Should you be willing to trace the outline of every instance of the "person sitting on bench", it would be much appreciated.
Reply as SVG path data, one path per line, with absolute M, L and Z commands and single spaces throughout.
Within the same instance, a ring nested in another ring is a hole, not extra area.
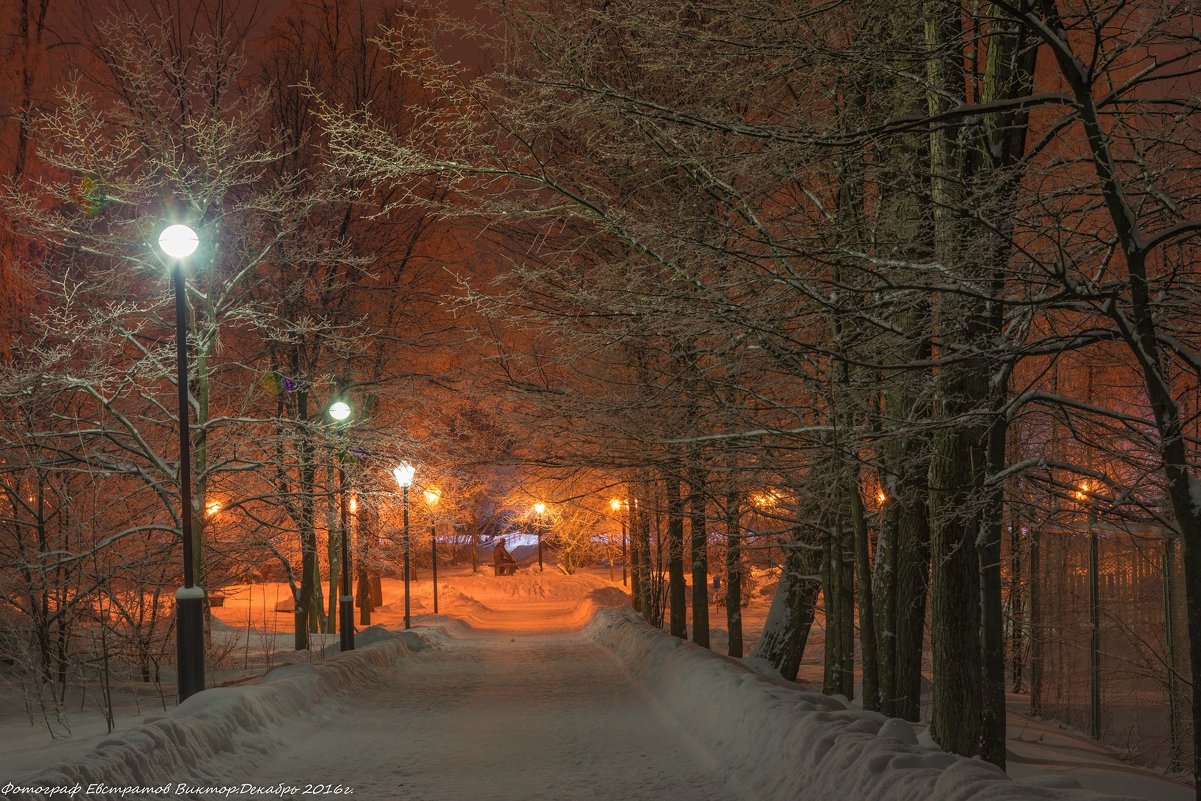
M 494 575 L 500 576 L 507 575 L 514 575 L 517 569 L 518 565 L 505 548 L 505 541 L 503 537 L 496 540 L 494 548 Z

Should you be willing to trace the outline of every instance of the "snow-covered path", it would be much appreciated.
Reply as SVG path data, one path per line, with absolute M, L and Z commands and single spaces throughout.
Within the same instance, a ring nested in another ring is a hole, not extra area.
M 126 711 L 122 731 L 43 746 L 17 747 L 0 776 L 22 780 L 12 799 L 51 801 L 67 786 L 90 787 L 73 795 L 94 801 L 172 798 L 343 798 L 411 800 L 603 799 L 706 799 L 940 801 L 952 799 L 1099 801 L 1079 786 L 1158 801 L 1192 798 L 1192 790 L 1080 746 L 1082 738 L 1028 721 L 1015 726 L 1010 748 L 1018 784 L 990 765 L 914 744 L 915 728 L 793 684 L 761 677 L 736 660 L 728 659 L 656 631 L 625 606 L 626 594 L 598 575 L 542 575 L 528 571 L 515 576 L 453 575 L 441 586 L 442 617 L 418 613 L 415 632 L 403 632 L 403 599 L 389 585 L 372 627 L 361 632 L 358 651 L 324 660 L 300 661 L 205 692 L 164 714 Z M 238 635 L 237 622 L 250 620 L 267 633 L 290 624 L 290 616 L 253 615 L 252 600 L 271 596 L 260 591 L 227 597 L 217 634 Z M 418 593 L 414 609 L 431 608 Z
M 480 799 L 622 799 L 725 799 L 737 796 L 724 782 L 711 759 L 664 716 L 657 704 L 625 674 L 610 652 L 576 633 L 474 633 L 400 660 L 388 683 L 369 695 L 335 704 L 333 716 L 295 732 L 295 747 L 274 754 L 237 779 L 265 787 L 279 782 L 346 785 L 354 788 L 354 797 L 418 801 Z

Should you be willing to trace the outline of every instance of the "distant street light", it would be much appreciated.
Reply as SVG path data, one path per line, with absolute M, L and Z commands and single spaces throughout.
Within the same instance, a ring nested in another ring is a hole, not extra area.
M 345 424 L 352 414 L 351 408 L 345 401 L 337 400 L 328 406 L 327 413 L 334 420 L 339 432 L 339 450 L 338 479 L 341 540 L 341 576 L 342 592 L 339 598 L 339 617 L 338 624 L 340 639 L 340 648 L 343 652 L 355 649 L 353 600 L 351 589 L 351 573 L 349 539 L 350 533 L 346 486 L 345 460 L 346 452 Z
M 543 556 L 542 533 L 544 526 L 543 516 L 546 510 L 546 505 L 541 502 L 536 502 L 533 508 L 538 516 L 537 537 L 538 560 L 539 572 L 543 572 Z
M 178 669 L 178 695 L 180 702 L 205 689 L 203 610 L 205 596 L 203 588 L 195 586 L 193 543 L 192 502 L 187 353 L 186 285 L 183 273 L 183 261 L 197 249 L 199 241 L 196 232 L 186 225 L 177 224 L 169 226 L 161 232 L 158 241 L 160 249 L 173 260 L 172 274 L 175 294 L 178 425 L 180 450 L 179 481 L 181 500 L 180 518 L 184 568 L 184 586 L 176 592 L 176 622 Z
M 424 496 L 431 513 L 431 532 L 432 568 L 433 602 L 433 610 L 436 615 L 439 611 L 437 573 L 437 556 L 436 523 L 433 514 L 441 495 L 440 491 L 436 488 L 431 487 L 424 490 Z
M 415 473 L 414 465 L 403 461 L 392 471 L 397 483 L 402 490 L 403 506 L 403 547 L 404 569 L 404 629 L 409 629 L 411 625 L 410 578 L 410 553 L 408 495 L 408 489 L 412 485 Z
M 626 522 L 624 517 L 619 517 L 621 526 L 621 548 L 622 572 L 622 580 L 623 586 L 627 586 L 627 547 L 626 543 L 627 535 Z M 613 498 L 610 502 L 611 509 L 616 513 L 620 513 L 623 503 L 619 498 Z

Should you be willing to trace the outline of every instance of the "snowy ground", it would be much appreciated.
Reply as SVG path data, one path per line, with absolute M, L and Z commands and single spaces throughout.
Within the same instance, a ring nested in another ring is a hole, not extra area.
M 602 647 L 578 635 L 467 633 L 464 638 L 415 656 L 399 667 L 395 681 L 366 698 L 347 698 L 336 719 L 309 725 L 295 732 L 299 743 L 243 770 L 240 780 L 267 786 L 287 777 L 297 783 L 345 783 L 365 798 L 444 799 L 629 799 L 644 798 L 723 799 L 733 797 L 711 760 L 680 733 Z
M 963 790 L 976 785 L 996 798 L 1057 797 L 1031 794 L 978 762 L 961 765 L 944 754 L 876 736 L 883 719 L 782 683 L 755 676 L 740 665 L 655 633 L 628 616 L 596 609 L 623 601 L 606 570 L 568 577 L 549 565 L 544 575 L 526 570 L 511 578 L 454 571 L 440 582 L 441 615 L 434 617 L 429 577 L 413 585 L 414 636 L 395 637 L 404 624 L 401 584 L 385 582 L 385 604 L 372 618 L 381 628 L 360 633 L 358 652 L 338 657 L 325 637 L 312 656 L 326 666 L 291 665 L 258 678 L 267 663 L 278 665 L 311 657 L 291 651 L 291 615 L 274 611 L 287 594 L 275 586 L 229 589 L 213 635 L 224 666 L 213 683 L 238 685 L 203 694 L 167 714 L 154 688 L 128 686 L 115 735 L 106 735 L 95 714 L 75 714 L 70 738 L 51 740 L 44 725 L 32 727 L 13 693 L 0 697 L 0 798 L 8 781 L 66 785 L 104 780 L 115 786 L 172 784 L 164 793 L 142 793 L 143 797 L 201 797 L 198 789 L 239 785 L 280 791 L 254 796 L 300 798 L 309 783 L 326 796 L 351 788 L 357 798 L 452 799 L 679 799 L 796 798 L 792 788 L 834 782 L 814 800 L 857 781 L 875 797 L 932 798 L 937 777 Z M 1154 801 L 1191 800 L 1192 790 L 1121 762 L 1109 748 L 1014 713 L 1010 720 L 1010 775 L 1024 782 L 1050 786 L 1079 786 Z M 748 643 L 759 634 L 767 599 L 761 599 L 746 613 Z M 829 757 L 805 768 L 803 756 L 834 743 Z M 847 768 L 825 777 L 837 759 L 848 759 Z M 785 736 L 763 739 L 773 725 L 785 727 Z M 777 783 L 761 784 L 762 772 L 780 774 Z M 712 622 L 724 622 L 724 610 L 713 609 Z M 820 666 L 820 652 L 805 661 Z

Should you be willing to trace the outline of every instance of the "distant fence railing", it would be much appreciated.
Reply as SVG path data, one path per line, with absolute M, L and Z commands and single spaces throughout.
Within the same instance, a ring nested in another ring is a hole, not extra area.
M 1182 562 L 1178 543 L 1159 530 L 1122 528 L 1102 523 L 1073 527 L 1046 526 L 1030 533 L 1031 561 L 1039 567 L 1029 575 L 1030 650 L 1028 663 L 1033 712 L 1057 720 L 1125 751 L 1133 762 L 1180 771 L 1192 763 L 1192 726 Z

